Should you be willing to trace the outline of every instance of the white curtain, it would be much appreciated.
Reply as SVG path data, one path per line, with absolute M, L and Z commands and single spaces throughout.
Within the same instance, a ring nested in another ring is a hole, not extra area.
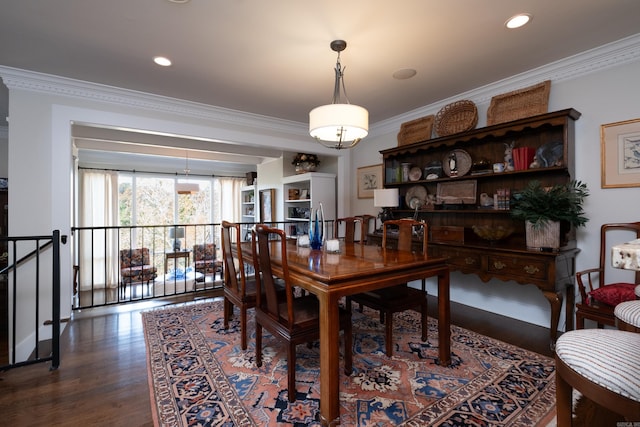
M 213 196 L 218 198 L 218 200 L 214 200 L 214 207 L 216 206 L 220 209 L 214 209 L 213 217 L 213 223 L 221 223 L 222 220 L 233 222 L 241 222 L 241 188 L 246 184 L 246 180 L 243 178 L 223 178 L 219 178 L 220 190 L 216 195 L 215 191 Z
M 93 282 L 93 288 L 108 287 L 117 288 L 119 261 L 119 255 L 117 251 L 117 229 L 101 230 L 94 231 L 82 230 L 79 241 L 80 290 L 90 290 Z M 106 227 L 118 225 L 118 172 L 106 171 L 79 170 L 79 227 Z

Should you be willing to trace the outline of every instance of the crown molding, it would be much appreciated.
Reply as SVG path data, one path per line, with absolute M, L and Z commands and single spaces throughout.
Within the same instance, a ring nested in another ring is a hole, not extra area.
M 434 113 L 449 103 L 462 99 L 468 99 L 479 105 L 488 104 L 493 96 L 536 84 L 549 79 L 554 83 L 573 79 L 610 68 L 634 62 L 640 59 L 640 33 L 575 55 L 574 55 L 525 72 L 448 98 L 437 102 L 379 122 L 370 127 L 370 133 L 379 134 L 385 134 L 397 131 L 399 124 Z
M 152 111 L 174 114 L 194 118 L 217 121 L 231 125 L 258 129 L 262 131 L 267 130 L 308 137 L 307 124 L 220 107 L 127 89 L 20 69 L 0 65 L 0 76 L 6 86 L 10 89 L 17 89 L 52 95 L 64 96 L 81 100 L 90 100 Z

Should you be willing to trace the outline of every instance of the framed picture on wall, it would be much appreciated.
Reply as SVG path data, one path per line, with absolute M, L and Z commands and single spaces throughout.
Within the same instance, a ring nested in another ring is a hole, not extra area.
M 601 125 L 601 188 L 640 187 L 640 119 L 624 121 Z
M 266 189 L 264 190 L 260 190 L 259 194 L 260 198 L 259 200 L 260 204 L 260 222 L 267 223 L 273 221 L 273 218 L 275 218 L 275 207 L 274 203 L 275 195 L 275 189 Z
M 375 189 L 382 189 L 384 184 L 383 179 L 383 164 L 375 165 L 357 168 L 357 194 L 359 199 L 368 198 L 373 198 Z

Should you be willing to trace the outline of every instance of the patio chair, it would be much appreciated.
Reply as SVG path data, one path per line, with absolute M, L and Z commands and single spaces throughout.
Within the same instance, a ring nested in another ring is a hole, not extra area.
M 193 246 L 194 269 L 195 271 L 203 274 L 206 279 L 206 275 L 211 275 L 214 281 L 216 274 L 219 274 L 221 279 L 223 278 L 223 261 L 216 259 L 216 245 L 213 243 L 207 243 L 205 244 L 197 244 Z
M 151 264 L 148 247 L 133 249 L 126 249 L 120 250 L 120 260 L 121 286 L 123 293 L 126 289 L 126 286 L 135 283 L 144 283 L 148 285 L 150 281 L 156 278 L 157 269 Z

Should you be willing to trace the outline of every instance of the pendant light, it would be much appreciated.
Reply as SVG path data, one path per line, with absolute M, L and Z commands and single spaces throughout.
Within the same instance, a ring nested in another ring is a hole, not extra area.
M 344 82 L 344 71 L 340 62 L 340 52 L 346 48 L 347 44 L 344 40 L 333 40 L 330 45 L 331 49 L 337 53 L 337 60 L 335 70 L 335 81 L 333 99 L 333 103 L 314 108 L 309 114 L 309 131 L 311 136 L 324 146 L 337 149 L 352 148 L 362 139 L 368 135 L 368 112 L 365 108 L 349 103 Z M 341 90 L 344 96 L 344 102 L 342 101 Z
M 184 170 L 185 174 L 185 182 L 180 183 L 176 183 L 176 192 L 179 194 L 194 194 L 200 191 L 199 184 L 195 183 L 188 183 L 188 175 L 190 171 L 188 164 L 188 152 L 186 152 L 186 166 Z

